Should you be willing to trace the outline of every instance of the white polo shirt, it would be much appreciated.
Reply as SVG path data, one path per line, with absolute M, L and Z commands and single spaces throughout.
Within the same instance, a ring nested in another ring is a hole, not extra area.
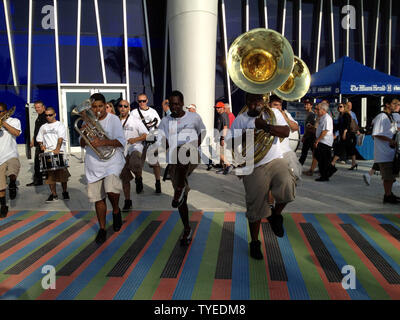
M 333 136 L 333 121 L 331 116 L 327 113 L 324 116 L 320 117 L 317 129 L 316 130 L 316 138 L 318 139 L 322 132 L 323 131 L 327 130 L 328 132 L 327 133 L 319 142 L 329 146 L 332 146 L 334 141 Z

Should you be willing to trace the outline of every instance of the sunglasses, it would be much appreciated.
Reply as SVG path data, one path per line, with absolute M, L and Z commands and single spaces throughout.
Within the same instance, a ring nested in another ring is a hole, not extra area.
M 147 102 L 147 100 L 138 100 L 138 103 L 143 103 Z
M 50 117 L 54 115 L 55 114 L 45 114 L 46 117 Z
M 120 104 L 119 107 L 129 108 L 129 106 L 127 105 Z

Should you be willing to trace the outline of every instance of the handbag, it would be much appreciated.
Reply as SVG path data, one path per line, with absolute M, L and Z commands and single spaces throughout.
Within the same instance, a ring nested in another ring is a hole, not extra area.
M 352 117 L 350 125 L 350 131 L 353 133 L 357 133 L 359 131 L 359 127 L 354 119 Z

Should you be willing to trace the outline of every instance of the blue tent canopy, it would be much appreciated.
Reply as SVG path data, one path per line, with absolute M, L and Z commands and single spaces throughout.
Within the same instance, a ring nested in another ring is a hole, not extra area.
M 341 94 L 348 95 L 366 95 L 375 94 L 379 95 L 394 94 L 400 94 L 400 78 L 395 77 L 375 70 L 364 65 L 346 56 L 345 56 L 311 76 L 311 83 L 310 88 L 306 96 L 313 97 L 335 95 Z

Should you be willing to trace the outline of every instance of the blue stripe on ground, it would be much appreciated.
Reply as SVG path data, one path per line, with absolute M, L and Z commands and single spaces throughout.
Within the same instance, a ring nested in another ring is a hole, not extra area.
M 144 211 L 139 214 L 126 228 L 123 232 L 122 232 L 110 243 L 104 243 L 103 246 L 108 245 L 79 275 L 68 287 L 64 289 L 56 299 L 59 300 L 67 300 L 74 299 L 91 280 L 102 268 L 107 262 L 131 235 L 140 227 L 143 222 L 149 215 L 151 211 Z
M 348 264 L 343 257 L 339 252 L 319 222 L 313 214 L 303 214 L 304 218 L 313 225 L 319 236 L 340 270 L 342 270 L 343 266 L 348 265 Z M 356 277 L 356 289 L 350 289 L 346 290 L 352 300 L 369 300 L 370 298 L 368 294 Z
M 197 279 L 198 273 L 200 266 L 207 241 L 210 228 L 214 213 L 212 212 L 203 212 L 202 219 L 196 233 L 196 237 L 191 241 L 193 241 L 185 263 L 183 267 L 181 275 L 179 278 L 176 288 L 172 297 L 173 300 L 190 300 L 192 296 L 193 290 Z
M 232 271 L 231 294 L 231 300 L 249 300 L 250 298 L 249 260 L 249 243 L 247 233 L 248 228 L 247 223 L 247 219 L 244 212 L 237 212 L 236 217 L 234 237 L 234 245 L 233 258 Z
M 67 228 L 73 224 L 82 217 L 87 214 L 87 211 L 77 214 L 53 229 L 48 232 L 37 239 L 0 262 L 0 272 L 12 265 L 19 260 L 24 257 L 28 254 L 40 247 L 50 239 L 58 235 L 58 233 L 63 231 Z
M 24 211 L 19 211 L 19 212 L 12 215 L 8 216 L 7 217 L 0 220 L 0 226 L 6 224 L 6 223 L 16 219 L 24 215 L 30 211 L 27 210 L 22 210 Z
M 372 216 L 377 219 L 380 224 L 389 224 L 396 228 L 398 230 L 400 230 L 400 227 L 395 223 L 384 216 L 380 214 L 373 214 Z
M 76 239 L 44 263 L 42 267 L 36 269 L 24 279 L 4 294 L 1 299 L 13 300 L 19 298 L 37 282 L 42 280 L 44 276 L 41 272 L 43 266 L 46 265 L 50 265 L 55 266 L 58 271 L 57 266 L 65 260 L 71 254 L 90 238 L 95 236 L 98 231 L 98 224 L 96 224 L 90 228 Z M 111 214 L 106 215 L 106 222 L 108 223 L 111 219 Z M 56 273 L 57 276 L 57 270 Z
M 132 299 L 148 272 L 171 233 L 176 224 L 180 218 L 179 213 L 177 212 L 173 212 L 165 224 L 154 239 L 151 244 L 137 264 L 119 290 L 113 299 L 124 300 L 128 300 Z
M 351 219 L 349 215 L 345 214 L 338 214 L 338 215 L 343 222 L 343 223 L 347 224 L 351 224 L 364 238 L 386 261 L 400 276 L 400 266 L 372 239 L 362 228 L 358 226 L 356 222 L 352 219 Z
M 46 220 L 47 220 L 54 215 L 58 213 L 58 211 L 53 211 L 41 217 L 34 220 L 20 228 L 0 238 L 0 244 L 2 244 L 18 236 L 24 232 L 36 226 Z
M 307 288 L 300 270 L 295 256 L 292 247 L 288 238 L 286 230 L 285 231 L 284 237 L 280 238 L 277 237 L 278 242 L 284 263 L 286 269 L 286 273 L 288 278 L 287 285 L 289 293 L 291 299 L 296 300 L 309 300 L 310 298 L 308 293 Z M 283 216 L 285 220 L 285 215 L 283 215 Z

